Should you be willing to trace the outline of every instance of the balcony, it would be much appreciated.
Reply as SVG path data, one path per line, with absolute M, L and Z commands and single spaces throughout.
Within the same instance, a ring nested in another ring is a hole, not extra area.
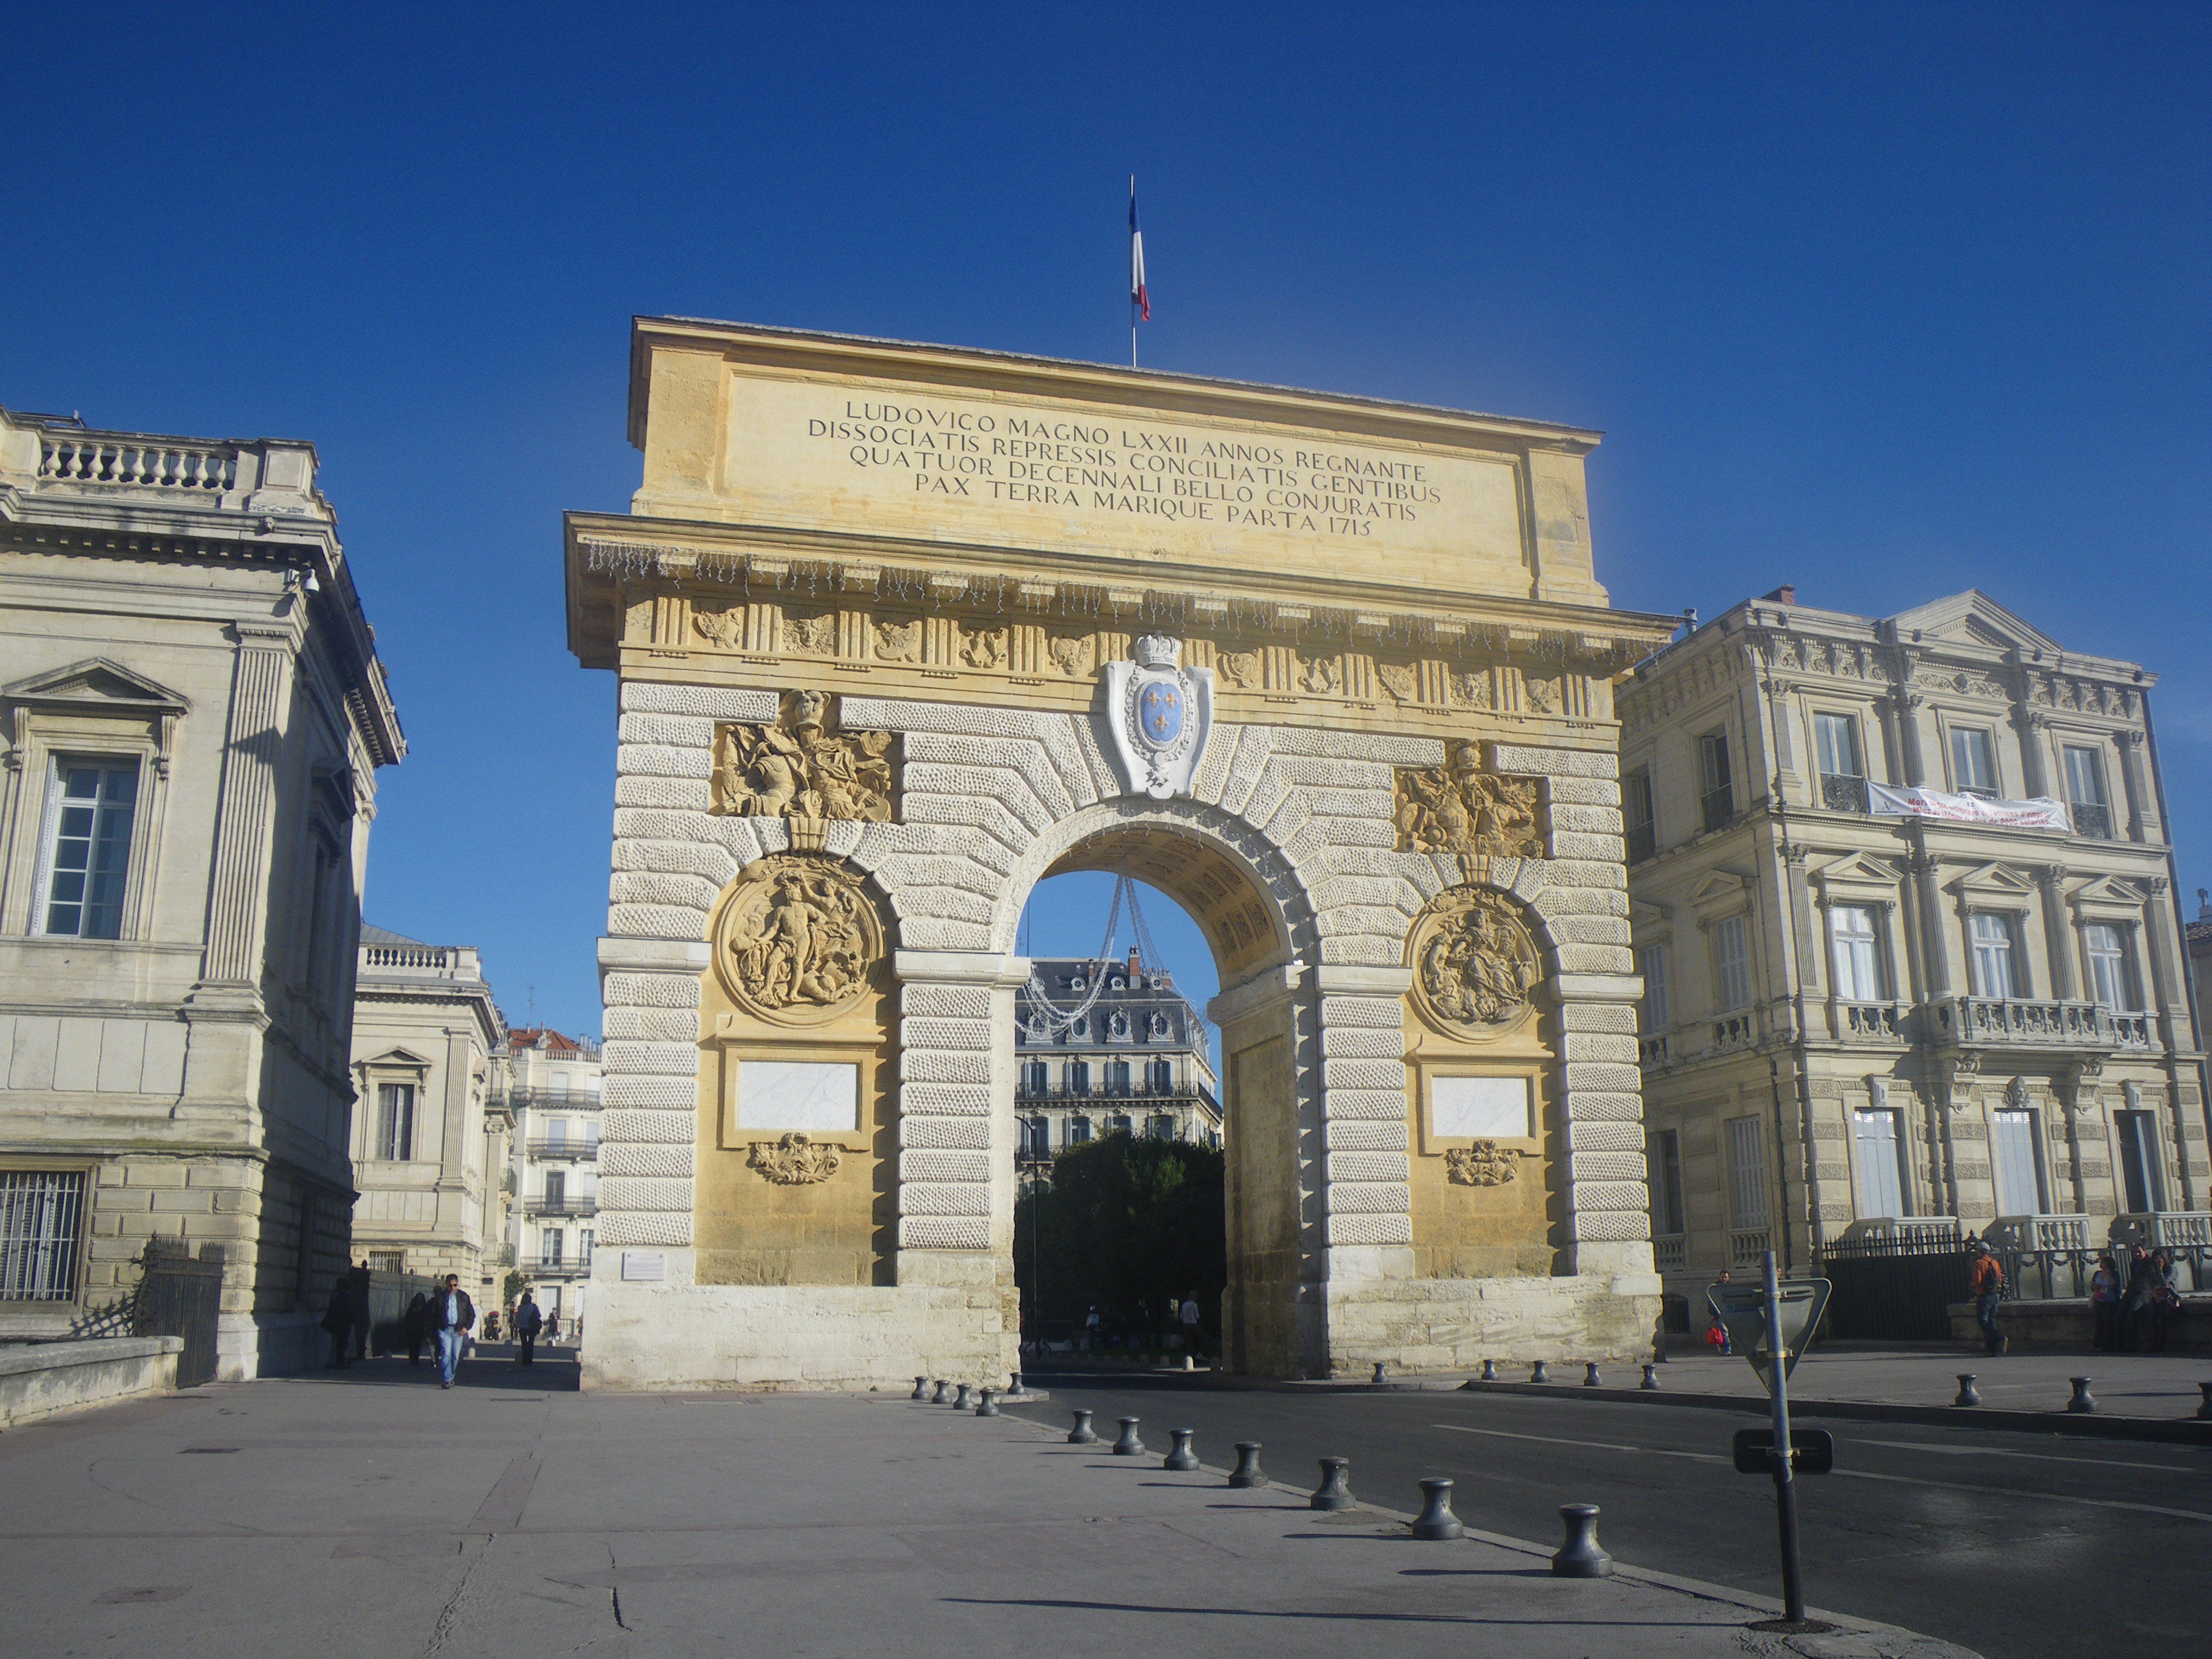
M 1953 997 L 1928 1005 L 1929 1036 L 1933 1042 L 1947 1047 L 1974 1047 L 2109 1049 L 2118 1048 L 2149 1048 L 2155 1043 L 2151 1015 L 2113 1013 L 2100 1004 L 2091 1002 L 1967 997 Z
M 2109 841 L 2114 839 L 2112 813 L 2107 805 L 2074 802 L 2068 805 L 2075 835 L 2081 837 Z
M 1728 1233 L 1729 1261 L 1732 1269 L 1759 1266 L 1765 1252 L 1772 1249 L 1771 1236 L 1768 1229 L 1763 1227 L 1755 1229 L 1733 1228 Z
M 1656 855 L 1656 827 L 1652 822 L 1628 824 L 1626 832 L 1626 856 L 1627 864 L 1633 865 L 1646 861 Z
M 1639 1064 L 1647 1066 L 1662 1066 L 1669 1063 L 1669 1038 L 1665 1033 L 1641 1036 L 1638 1042 Z
M 528 1214 L 551 1217 L 586 1217 L 596 1214 L 598 1206 L 596 1197 L 552 1196 L 539 1194 L 524 1199 L 523 1208 Z
M 1679 1236 L 1657 1237 L 1652 1241 L 1656 1269 L 1662 1273 L 1683 1271 L 1686 1266 L 1686 1239 Z
M 576 1258 L 542 1258 L 526 1265 L 525 1271 L 533 1279 L 569 1280 L 589 1278 L 591 1271 L 590 1257 L 584 1256 Z
M 578 1091 L 553 1091 L 541 1087 L 512 1086 L 491 1097 L 493 1104 L 512 1110 L 525 1109 L 564 1112 L 596 1112 L 603 1108 L 599 1094 Z
M 1723 1016 L 1713 1021 L 1711 1027 L 1711 1050 L 1717 1053 L 1748 1048 L 1756 1042 L 1756 1024 L 1753 1013 L 1746 1012 Z
M 1859 776 L 1823 774 L 1820 778 L 1822 805 L 1831 811 L 1863 814 L 1868 811 L 1869 799 L 1865 780 Z
M 1070 1104 L 1124 1101 L 1151 1103 L 1163 1107 L 1180 1103 L 1195 1106 L 1204 1104 L 1204 1097 L 1195 1087 L 1173 1087 L 1158 1091 L 1140 1084 L 1117 1090 L 1101 1084 L 1083 1091 L 1058 1086 L 1039 1090 L 1024 1087 L 1018 1090 L 1017 1103 Z
M 1733 818 L 1735 811 L 1732 787 L 1724 786 L 1707 793 L 1700 798 L 1703 829 L 1710 832 L 1724 828 Z
M 559 1139 L 532 1138 L 526 1144 L 526 1154 L 532 1160 L 596 1160 L 599 1145 L 598 1139 L 574 1139 L 563 1137 Z
M 1859 1002 L 1838 1000 L 1831 1003 L 1831 1026 L 1832 1036 L 1838 1041 L 1863 1042 L 1903 1042 L 1910 1040 L 1910 1006 L 1894 1002 Z

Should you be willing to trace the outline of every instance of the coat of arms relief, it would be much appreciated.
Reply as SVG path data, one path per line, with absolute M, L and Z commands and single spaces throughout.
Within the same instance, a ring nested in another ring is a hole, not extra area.
M 1543 846 L 1537 823 L 1538 780 L 1505 775 L 1484 769 L 1479 744 L 1469 741 L 1455 744 L 1449 763 L 1440 767 L 1398 769 L 1395 821 L 1401 851 L 1488 854 L 1492 856 L 1542 857 Z
M 714 815 L 890 822 L 896 818 L 898 758 L 896 734 L 886 732 L 837 732 L 831 699 L 822 693 L 801 690 L 787 695 L 779 719 L 772 723 L 728 723 L 717 727 L 709 809 Z
M 1103 694 L 1105 716 L 1113 751 L 1128 793 L 1164 799 L 1189 793 L 1192 780 L 1205 751 L 1212 725 L 1213 675 L 1209 668 L 1178 666 L 1182 641 L 1163 635 L 1146 635 L 1133 641 L 1131 659 L 1107 664 Z

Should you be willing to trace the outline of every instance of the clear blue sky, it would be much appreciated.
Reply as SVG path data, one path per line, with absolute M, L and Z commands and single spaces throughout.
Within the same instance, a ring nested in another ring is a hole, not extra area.
M 2212 219 L 2212 11 L 2203 5 L 1146 6 L 652 8 L 28 6 L 10 15 L 0 88 L 13 142 L 0 280 L 0 403 L 175 434 L 310 437 L 393 678 L 413 753 L 381 777 L 368 914 L 404 933 L 480 945 L 509 1015 L 594 1030 L 611 802 L 611 677 L 578 670 L 562 646 L 559 513 L 623 508 L 639 467 L 623 435 L 627 327 L 632 313 L 688 313 L 1115 361 L 1125 352 L 1125 176 L 1139 173 L 1156 317 L 1144 336 L 1150 365 L 1506 412 L 1604 428 L 1590 471 L 1599 571 L 1622 605 L 1707 613 L 1792 579 L 1805 603 L 1880 613 L 1978 585 L 2080 649 L 2142 660 L 2165 677 L 2154 702 L 2187 885 L 2212 884 L 2212 671 L 2204 661 Z M 1089 900 L 1037 925 L 1037 949 L 1093 949 L 1102 917 Z

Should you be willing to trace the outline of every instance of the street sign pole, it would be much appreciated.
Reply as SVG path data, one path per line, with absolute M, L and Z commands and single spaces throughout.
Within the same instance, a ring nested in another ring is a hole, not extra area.
M 1806 1623 L 1788 1393 L 1788 1365 L 1784 1363 L 1784 1347 L 1781 1327 L 1781 1304 L 1774 1251 L 1764 1252 L 1764 1287 L 1773 1426 L 1772 1468 L 1776 1492 L 1786 1619 L 1791 1625 Z

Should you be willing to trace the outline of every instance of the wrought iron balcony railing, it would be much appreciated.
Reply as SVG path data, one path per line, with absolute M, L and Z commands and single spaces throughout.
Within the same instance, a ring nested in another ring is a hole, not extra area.
M 523 1206 L 526 1213 L 550 1216 L 588 1216 L 596 1214 L 598 1205 L 595 1196 L 566 1196 L 551 1198 L 540 1194 L 525 1198 Z
M 1823 774 L 1821 777 L 1822 804 L 1827 810 L 1860 813 L 1867 812 L 1869 799 L 1865 780 L 1857 776 Z

